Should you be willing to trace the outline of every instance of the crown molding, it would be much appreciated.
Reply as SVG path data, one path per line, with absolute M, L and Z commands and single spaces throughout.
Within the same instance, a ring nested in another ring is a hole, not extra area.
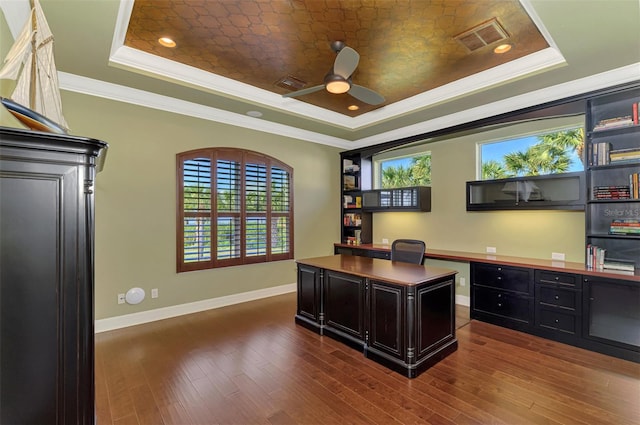
M 357 149 L 447 128 L 467 122 L 478 120 L 545 103 L 621 84 L 637 81 L 640 74 L 640 62 L 628 66 L 566 83 L 553 86 L 510 98 L 433 119 L 405 127 L 352 141 L 263 120 L 140 90 L 66 73 L 59 72 L 59 83 L 61 89 L 170 112 L 273 134 L 345 149 Z
M 353 142 L 343 139 L 264 120 L 211 107 L 133 88 L 58 71 L 60 89 L 74 92 L 169 112 L 258 131 L 346 149 L 351 149 Z

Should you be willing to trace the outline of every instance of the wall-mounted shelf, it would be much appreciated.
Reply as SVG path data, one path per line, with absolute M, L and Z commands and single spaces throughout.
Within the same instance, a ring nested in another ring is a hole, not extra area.
M 580 172 L 511 178 L 492 180 L 467 182 L 467 211 L 514 210 L 524 210 L 528 209 L 539 210 L 545 209 L 554 210 L 584 210 L 585 206 L 584 173 Z
M 423 186 L 387 189 L 366 190 L 362 192 L 362 207 L 363 211 L 378 212 L 407 211 L 431 212 L 431 187 Z

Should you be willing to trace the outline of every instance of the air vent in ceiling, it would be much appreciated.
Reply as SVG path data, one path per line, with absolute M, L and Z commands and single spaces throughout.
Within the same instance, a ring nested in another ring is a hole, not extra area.
M 304 88 L 307 84 L 306 82 L 296 78 L 292 76 L 287 76 L 282 78 L 274 83 L 275 86 L 287 89 L 292 91 L 296 91 Z
M 505 29 L 499 23 L 495 17 L 454 37 L 457 40 L 469 50 L 472 52 L 482 47 L 508 38 L 509 36 Z

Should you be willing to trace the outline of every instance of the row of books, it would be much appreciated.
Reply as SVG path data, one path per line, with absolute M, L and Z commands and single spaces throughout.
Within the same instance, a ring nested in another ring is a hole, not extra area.
M 361 226 L 361 215 L 356 213 L 348 213 L 343 215 L 343 222 L 344 226 L 353 226 L 357 227 Z
M 635 263 L 631 261 L 606 258 L 606 249 L 594 245 L 588 244 L 586 248 L 586 267 L 590 269 L 605 270 L 610 270 L 634 273 L 635 269 Z
M 347 209 L 354 208 L 361 208 L 362 206 L 362 198 L 363 197 L 359 196 L 343 195 L 343 208 Z
M 610 227 L 609 233 L 613 235 L 629 235 L 640 236 L 640 220 L 636 219 L 616 219 L 611 222 Z
M 595 186 L 593 189 L 593 198 L 598 200 L 603 199 L 630 199 L 631 191 L 629 186 Z
M 631 173 L 629 176 L 629 185 L 597 186 L 593 186 L 592 198 L 596 200 L 635 199 L 640 199 L 640 173 Z
M 617 128 L 631 126 L 639 124 L 639 116 L 640 102 L 634 102 L 631 106 L 630 114 L 601 120 L 594 126 L 594 131 L 600 131 Z
M 606 165 L 614 163 L 631 162 L 640 161 L 640 147 L 636 147 L 619 149 L 612 150 L 611 142 L 600 142 L 589 145 L 588 156 L 590 165 Z

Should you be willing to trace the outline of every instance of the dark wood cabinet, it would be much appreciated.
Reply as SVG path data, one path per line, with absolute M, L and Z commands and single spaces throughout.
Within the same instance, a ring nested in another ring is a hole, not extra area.
M 0 128 L 0 356 L 1 371 L 0 424 L 94 424 L 94 321 L 93 308 L 94 178 L 106 151 L 107 144 L 98 140 L 5 128 Z
M 636 85 L 622 89 L 613 90 L 600 96 L 592 97 L 587 103 L 585 144 L 587 169 L 587 204 L 585 220 L 586 226 L 586 243 L 591 252 L 602 252 L 601 259 L 592 255 L 587 256 L 587 266 L 595 269 L 628 268 L 630 273 L 640 270 L 640 192 L 639 188 L 640 162 L 640 126 L 637 121 L 637 111 L 640 101 L 640 86 Z M 635 104 L 636 113 L 635 123 L 633 117 Z
M 548 209 L 571 210 L 584 210 L 585 205 L 584 172 L 579 172 L 568 173 L 474 181 L 466 182 L 467 211 L 514 210 L 544 210 Z
M 528 329 L 532 323 L 534 307 L 533 288 L 533 271 L 530 269 L 489 264 L 471 263 L 471 317 L 489 322 L 522 330 Z
M 319 311 L 322 284 L 321 286 L 322 273 L 320 269 L 313 267 L 303 265 L 299 265 L 297 269 L 297 280 L 298 284 L 297 291 L 297 316 L 304 319 L 303 323 L 306 327 L 317 329 L 321 324 L 324 319 L 320 317 L 320 309 Z
M 640 282 L 585 276 L 583 280 L 583 331 L 586 347 L 633 361 L 640 362 Z
M 352 346 L 361 348 L 365 337 L 364 321 L 365 307 L 365 282 L 363 278 L 329 270 L 324 270 L 325 276 L 323 284 L 323 296 L 324 332 Z
M 407 187 L 388 189 L 384 189 L 366 190 L 362 192 L 362 205 L 363 211 L 378 212 L 400 212 L 404 211 L 427 212 L 431 212 L 431 187 L 425 186 L 416 186 L 414 187 Z
M 363 352 L 368 357 L 408 377 L 412 378 L 458 348 L 455 333 L 454 281 L 455 271 L 406 263 L 397 263 L 359 256 L 338 255 L 313 259 L 298 260 L 298 306 L 295 322 L 323 335 L 327 335 Z M 320 298 L 315 288 L 318 281 L 322 287 Z M 312 300 L 317 304 L 313 307 L 307 304 Z
M 582 283 L 580 275 L 542 270 L 535 270 L 535 298 L 536 302 L 535 321 L 536 330 L 544 335 L 564 342 L 575 343 L 581 334 L 581 327 L 580 322 L 582 307 Z

